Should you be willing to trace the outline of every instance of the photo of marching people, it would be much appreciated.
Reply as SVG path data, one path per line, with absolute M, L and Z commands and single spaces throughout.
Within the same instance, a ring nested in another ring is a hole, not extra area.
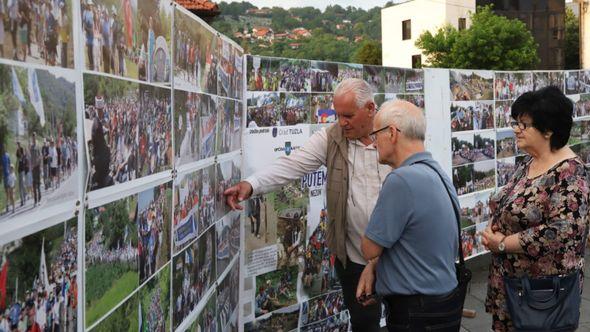
M 473 116 L 474 108 L 473 103 L 469 102 L 455 102 L 451 104 L 450 108 L 451 116 L 451 132 L 466 131 L 473 130 L 473 125 L 474 121 Z
M 571 129 L 570 136 L 568 143 L 570 146 L 583 143 L 590 143 L 590 120 L 580 120 L 578 121 L 574 121 Z
M 470 257 L 477 253 L 476 234 L 476 229 L 475 225 L 461 230 L 461 240 L 464 258 Z
M 219 56 L 220 61 L 217 67 L 218 72 L 217 75 L 217 95 L 227 97 L 231 97 L 235 98 L 235 93 L 236 87 L 234 87 L 235 80 L 233 78 L 238 75 L 235 66 L 236 62 L 234 58 L 235 56 L 234 47 L 230 40 L 223 38 L 218 38 L 218 46 L 220 43 Z
M 338 291 L 319 296 L 302 303 L 300 321 L 300 326 L 308 325 L 325 319 L 329 317 L 339 315 L 344 310 L 345 310 L 342 292 Z
M 201 42 L 201 37 L 198 33 L 198 27 L 203 24 L 192 14 L 176 8 L 174 12 L 174 60 L 175 67 L 174 70 L 174 86 L 189 90 L 204 91 L 200 85 L 201 81 L 202 63 L 201 56 L 205 53 L 200 49 L 206 46 L 204 42 Z
M 174 200 L 173 231 L 174 251 L 175 253 L 183 249 L 190 242 L 197 237 L 198 233 L 197 225 L 198 223 L 200 198 L 202 182 L 202 169 L 194 172 L 182 174 L 177 177 L 174 182 Z
M 274 58 L 253 56 L 249 55 L 247 58 L 247 90 L 252 91 L 279 91 L 280 63 L 280 59 Z
M 590 116 L 590 94 L 581 94 L 579 95 L 569 96 L 569 98 L 573 100 L 575 104 L 574 109 L 575 113 L 575 117 L 583 117 Z
M 230 97 L 241 101 L 243 99 L 244 89 L 244 66 L 243 61 L 244 51 L 237 47 L 233 47 L 234 57 L 234 62 L 235 74 L 231 77 L 232 83 L 232 88 L 230 93 Z
M 138 112 L 138 170 L 139 176 L 146 176 L 170 169 L 172 165 L 172 134 L 171 105 L 170 101 L 171 93 L 169 89 L 142 84 L 139 85 L 139 102 L 140 112 Z
M 282 107 L 279 120 L 280 126 L 291 126 L 293 125 L 310 123 L 310 94 L 298 93 L 287 93 L 281 94 L 281 98 L 285 101 L 281 102 Z
M 232 152 L 232 147 L 239 146 L 232 140 L 238 139 L 241 126 L 240 108 L 236 107 L 237 101 L 231 99 L 217 98 L 217 115 L 219 120 L 216 143 L 216 155 Z
M 547 71 L 543 72 L 533 72 L 533 76 L 534 90 L 538 90 L 544 87 L 549 86 L 555 86 L 561 90 L 564 91 L 564 73 L 561 71 Z
M 495 181 L 495 160 L 489 160 L 481 162 L 473 164 L 473 181 L 474 191 L 482 191 L 488 189 L 494 188 L 496 184 Z
M 242 148 L 243 121 L 243 101 L 233 101 L 234 109 L 233 114 L 233 122 L 231 126 L 231 130 L 228 136 L 230 140 L 229 148 L 229 152 L 237 151 Z
M 495 72 L 495 100 L 514 100 L 524 93 L 533 90 L 533 74 L 530 72 Z
M 214 96 L 202 95 L 204 97 L 201 104 L 200 113 L 200 159 L 206 159 L 214 156 L 216 147 L 215 142 L 217 126 L 217 97 Z
M 222 331 L 227 330 L 228 325 L 230 322 L 230 318 L 237 308 L 239 299 L 239 261 L 236 261 L 231 268 L 223 280 L 218 283 L 217 290 L 217 316 L 219 319 L 219 325 Z
M 297 284 L 298 266 L 286 267 L 270 272 L 256 276 L 255 289 L 255 318 L 279 309 L 293 305 L 297 303 Z
M 283 106 L 283 100 L 278 93 L 272 92 L 254 92 L 249 94 L 247 101 L 247 128 L 280 126 L 280 116 Z
M 311 114 L 312 124 L 324 124 L 333 123 L 337 121 L 337 115 L 333 105 L 333 94 L 312 94 L 311 97 Z
M 508 157 L 510 158 L 497 159 L 497 182 L 498 187 L 502 187 L 507 184 L 510 179 L 516 170 L 517 166 L 515 161 L 515 157 Z
M 137 2 L 128 0 L 118 1 L 96 0 L 80 0 L 81 12 L 81 32 L 84 53 L 85 69 L 137 79 L 139 78 L 138 71 L 146 51 L 144 47 L 141 51 L 136 39 L 138 29 L 137 10 Z
M 332 256 L 327 246 L 327 211 L 325 208 L 320 211 L 320 222 L 309 238 L 304 255 L 304 268 L 302 278 L 303 289 L 310 298 L 327 292 L 333 290 L 340 289 L 340 285 L 336 275 L 335 266 L 335 256 Z
M 381 66 L 363 65 L 363 79 L 372 87 L 373 93 L 383 93 L 385 92 L 384 88 L 385 84 L 383 69 Z
M 300 328 L 301 332 L 348 332 L 349 318 L 348 311 L 343 311 L 338 315 L 332 316 L 322 321 L 317 322 Z
M 178 90 L 174 90 L 174 115 L 175 145 L 175 166 L 179 166 L 199 160 L 200 119 L 199 112 L 204 99 L 206 99 L 205 95 Z
M 490 71 L 477 71 L 455 70 L 450 70 L 450 80 L 451 100 L 456 101 L 481 100 L 493 100 L 493 84 L 494 74 Z
M 475 130 L 494 129 L 493 105 L 494 107 L 493 101 L 487 101 L 483 102 L 475 102 L 473 106 L 473 129 Z
M 589 93 L 590 91 L 590 71 L 588 70 L 581 70 L 579 73 L 579 92 L 582 93 Z
M 139 277 L 140 283 L 142 283 L 170 260 L 170 215 L 172 200 L 172 195 L 171 182 L 143 191 L 138 194 L 136 219 L 138 235 Z
M 132 82 L 101 76 L 84 74 L 85 125 L 85 138 L 89 159 L 89 191 L 99 189 L 133 180 L 140 177 L 138 170 L 138 125 L 140 109 L 139 84 Z
M 510 128 L 510 122 L 512 121 L 511 114 L 511 106 L 513 102 L 512 100 L 508 100 L 504 101 L 496 101 L 495 104 L 494 114 L 496 121 L 496 129 L 506 128 Z
M 236 155 L 233 159 L 220 162 L 216 164 L 217 173 L 216 200 L 215 204 L 216 210 L 215 220 L 219 220 L 232 210 L 225 202 L 225 197 L 223 194 L 226 189 L 238 183 L 241 179 L 241 155 Z
M 298 92 L 310 92 L 310 60 L 290 59 L 281 59 L 279 62 L 279 91 Z
M 311 65 L 310 74 L 311 78 L 310 83 L 312 92 L 332 92 L 335 88 L 337 84 L 338 74 L 339 70 L 338 67 L 339 67 L 338 63 L 319 61 L 311 61 Z
M 0 2 L 0 57 L 23 62 L 68 68 L 74 68 L 73 45 L 73 9 L 71 1 L 61 0 L 46 1 L 36 0 L 8 0 Z
M 135 294 L 130 297 L 110 314 L 93 327 L 92 331 L 102 332 L 125 331 L 131 332 L 140 331 L 138 308 L 139 303 L 137 294 Z
M 476 162 L 486 160 L 495 159 L 495 140 L 496 136 L 494 131 L 488 131 L 486 132 L 479 132 L 474 135 L 474 161 Z
M 170 264 L 167 264 L 157 275 L 146 283 L 139 291 L 139 310 L 140 315 L 138 332 L 166 332 L 171 330 L 170 325 Z
M 405 92 L 405 70 L 400 68 L 383 67 L 384 87 L 384 93 L 394 93 L 396 94 Z
M 465 196 L 460 199 L 461 213 L 461 229 L 477 224 L 484 223 L 488 221 L 490 216 L 490 212 L 488 204 L 489 197 L 490 195 L 490 191 L 486 192 L 478 193 L 472 195 Z
M 0 110 L 0 122 L 5 123 L 0 133 L 0 169 L 2 173 L 1 179 L 3 190 L 0 190 L 0 222 L 21 217 L 25 218 L 34 212 L 41 211 L 50 207 L 71 201 L 73 205 L 78 196 L 78 155 L 75 83 L 57 70 L 45 70 L 27 69 L 15 66 L 0 65 L 0 102 L 3 106 Z
M 569 95 L 574 94 L 579 94 L 581 89 L 580 80 L 580 71 L 566 71 L 568 72 L 564 72 L 565 78 L 565 93 Z
M 515 131 L 509 130 L 505 131 L 496 131 L 496 158 L 500 159 L 501 158 L 511 157 L 516 155 L 517 151 L 516 150 L 516 140 L 514 132 Z
M 215 264 L 216 258 L 215 229 L 211 228 L 208 232 L 204 233 L 198 240 L 193 243 L 173 259 L 173 329 L 176 329 L 182 322 L 196 307 L 206 293 L 214 284 L 216 275 Z M 212 308 L 215 310 L 215 300 Z
M 409 102 L 423 109 L 424 109 L 425 105 L 424 96 L 423 94 L 396 94 L 394 99 L 404 100 Z
M 77 271 L 77 218 L 73 218 L 56 225 L 15 240 L 0 247 L 2 255 L 0 270 L 0 276 L 2 280 L 0 309 L 4 314 L 0 320 L 0 325 L 7 331 L 19 332 L 32 331 L 74 331 L 77 327 L 78 286 L 76 281 Z
M 475 162 L 474 141 L 474 135 L 471 133 L 453 133 L 451 141 L 451 146 L 453 155 L 452 158 L 452 165 L 457 166 L 465 164 Z
M 422 93 L 424 89 L 424 74 L 423 70 L 415 69 L 405 69 L 405 93 Z
M 284 332 L 293 331 L 297 329 L 300 312 L 299 305 L 295 305 L 283 308 L 282 308 L 265 315 L 258 319 L 244 325 L 244 331 L 248 332 L 265 331 L 277 331 Z
M 139 80 L 150 82 L 160 82 L 165 83 L 170 82 L 171 62 L 171 36 L 172 6 L 170 2 L 166 0 L 143 0 L 137 2 L 138 10 L 137 9 L 136 23 L 137 31 L 134 36 L 139 45 L 136 45 L 139 49 L 138 76 Z
M 216 223 L 217 245 L 217 277 L 221 276 L 237 253 L 239 249 L 239 213 L 232 212 L 220 220 Z
M 211 165 L 201 170 L 202 174 L 201 179 L 202 179 L 202 183 L 200 195 L 199 210 L 199 218 L 197 218 L 197 228 L 199 236 L 212 225 L 215 223 L 216 219 L 216 179 L 216 165 Z
M 216 308 L 217 297 L 215 292 L 213 292 L 207 301 L 206 305 L 199 314 L 195 321 L 191 325 L 190 331 L 207 332 L 218 332 L 219 328 L 217 319 Z
M 473 174 L 473 164 L 469 164 L 461 166 L 457 167 L 454 167 L 452 171 L 453 179 L 453 183 L 459 196 L 464 195 L 470 193 L 474 191 Z
M 133 195 L 108 204 L 87 210 L 85 216 L 86 233 L 85 298 L 86 304 L 85 308 L 86 328 L 92 325 L 137 288 L 139 284 L 138 261 L 138 230 L 136 221 L 137 207 L 137 196 Z

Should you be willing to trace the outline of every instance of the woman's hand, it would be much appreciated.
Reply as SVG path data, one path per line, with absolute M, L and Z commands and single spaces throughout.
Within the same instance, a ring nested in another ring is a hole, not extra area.
M 500 243 L 506 236 L 498 231 L 498 227 L 494 225 L 492 227 L 489 223 L 482 235 L 483 237 L 482 243 L 487 249 L 494 253 L 498 253 L 499 251 L 498 246 Z
M 374 263 L 369 262 L 365 267 L 360 277 L 357 288 L 356 297 L 358 302 L 364 306 L 376 303 L 374 296 L 375 271 L 374 267 Z

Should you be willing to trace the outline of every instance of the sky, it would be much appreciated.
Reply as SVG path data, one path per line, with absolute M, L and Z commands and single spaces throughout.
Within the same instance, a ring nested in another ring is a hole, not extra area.
M 380 7 L 384 6 L 389 0 L 338 0 L 340 1 L 332 0 L 292 0 L 288 1 L 280 0 L 246 0 L 259 8 L 264 7 L 282 7 L 286 9 L 293 7 L 303 7 L 312 6 L 324 10 L 327 5 L 335 5 L 337 4 L 343 7 L 353 6 L 358 8 L 359 7 L 367 10 L 377 6 Z M 241 2 L 242 0 L 237 1 L 228 1 L 231 2 Z M 400 2 L 398 0 L 393 2 Z

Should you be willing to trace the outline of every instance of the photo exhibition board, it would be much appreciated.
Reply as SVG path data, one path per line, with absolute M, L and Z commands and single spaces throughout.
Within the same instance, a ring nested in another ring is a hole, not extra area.
M 245 331 L 279 330 L 331 330 L 348 331 L 348 313 L 344 306 L 341 289 L 335 270 L 335 258 L 327 247 L 326 168 L 322 166 L 270 193 L 251 198 L 247 203 L 245 209 L 242 267 L 243 287 L 241 294 L 242 317 Z M 422 70 L 393 68 L 355 64 L 268 57 L 246 55 L 246 127 L 244 135 L 244 179 L 260 171 L 256 176 L 265 176 L 264 168 L 277 159 L 286 157 L 301 149 L 311 136 L 337 123 L 337 115 L 333 106 L 333 93 L 338 84 L 346 78 L 360 78 L 368 81 L 374 92 L 374 98 L 378 107 L 388 100 L 400 99 L 409 101 L 424 109 L 424 75 Z

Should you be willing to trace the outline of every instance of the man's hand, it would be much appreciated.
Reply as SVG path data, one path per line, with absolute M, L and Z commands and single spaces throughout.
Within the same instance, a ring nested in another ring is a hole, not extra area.
M 243 210 L 243 207 L 239 203 L 247 199 L 252 195 L 253 189 L 250 183 L 246 181 L 241 181 L 236 185 L 229 188 L 224 191 L 224 195 L 226 196 L 226 204 L 234 210 Z
M 370 305 L 376 303 L 374 297 L 374 292 L 375 274 L 373 265 L 374 264 L 370 263 L 365 266 L 358 283 L 356 295 L 357 301 L 364 306 Z

